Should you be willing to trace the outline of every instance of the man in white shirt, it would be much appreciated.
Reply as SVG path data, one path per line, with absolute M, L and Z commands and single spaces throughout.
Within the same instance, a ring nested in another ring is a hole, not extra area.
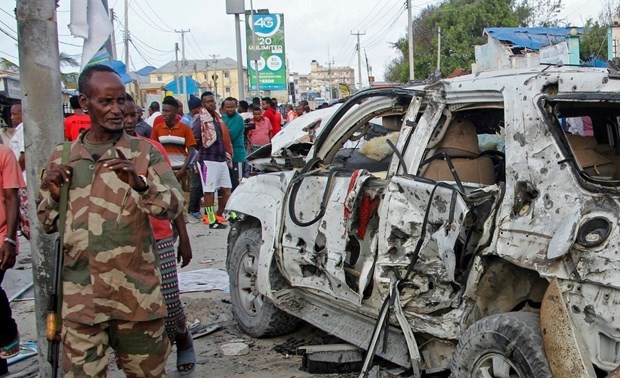
M 149 117 L 146 121 L 152 128 L 156 118 L 162 114 L 160 111 L 160 105 L 159 103 L 154 101 L 150 104 L 149 109 Z
M 22 107 L 20 103 L 15 103 L 17 104 L 12 105 L 10 115 L 11 113 L 11 121 L 14 126 L 14 133 L 8 142 L 4 141 L 13 151 L 16 157 L 23 172 L 25 169 L 25 154 L 24 137 L 22 117 Z

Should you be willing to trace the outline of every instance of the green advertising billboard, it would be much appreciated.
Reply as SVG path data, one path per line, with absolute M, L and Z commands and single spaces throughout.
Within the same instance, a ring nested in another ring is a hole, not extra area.
M 252 21 L 252 16 L 247 14 L 246 21 L 246 39 L 248 63 L 248 72 L 250 77 L 249 84 L 250 90 L 256 90 L 256 64 L 258 61 L 258 77 L 261 90 L 287 90 L 287 84 L 284 33 L 284 21 L 283 14 L 255 14 Z

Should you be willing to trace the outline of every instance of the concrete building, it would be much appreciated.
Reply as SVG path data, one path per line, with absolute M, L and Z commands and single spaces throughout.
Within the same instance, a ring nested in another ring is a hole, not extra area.
M 200 83 L 200 90 L 208 90 L 213 92 L 217 95 L 218 99 L 229 97 L 239 98 L 237 74 L 237 61 L 227 57 L 220 59 L 186 60 L 184 65 L 179 59 L 179 68 L 177 69 L 175 60 L 170 62 L 150 73 L 150 83 L 165 85 L 176 79 L 176 75 L 186 75 Z M 244 66 L 243 75 L 247 81 L 247 70 Z M 198 95 L 200 93 L 188 93 Z M 246 84 L 246 94 L 247 92 L 247 82 Z
M 475 47 L 475 55 L 476 61 L 472 66 L 472 73 L 487 71 L 533 67 L 543 64 L 579 64 L 579 37 L 583 32 L 582 28 L 564 27 L 551 28 L 545 27 L 521 27 L 517 28 L 501 27 L 485 28 L 483 32 L 488 38 L 487 44 Z
M 299 75 L 299 93 L 306 93 L 315 92 L 320 96 L 328 100 L 339 98 L 341 97 L 338 89 L 340 84 L 344 84 L 351 88 L 355 86 L 355 73 L 353 68 L 349 67 L 321 66 L 315 59 L 311 63 L 311 69 L 309 74 L 305 75 Z M 332 92 L 330 95 L 330 87 Z

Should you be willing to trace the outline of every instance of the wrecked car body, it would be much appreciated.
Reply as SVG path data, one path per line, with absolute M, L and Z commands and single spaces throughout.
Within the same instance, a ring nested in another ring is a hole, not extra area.
M 296 319 L 302 319 L 368 351 L 412 370 L 414 375 L 450 370 L 453 376 L 588 377 L 615 369 L 620 362 L 620 266 L 618 220 L 620 197 L 620 80 L 604 70 L 551 67 L 488 73 L 443 80 L 423 88 L 393 88 L 360 92 L 336 110 L 317 136 L 301 168 L 257 176 L 241 184 L 226 206 L 241 216 L 230 231 L 227 266 L 231 279 L 231 296 L 235 315 L 242 329 L 256 337 L 285 333 L 294 328 Z M 365 149 L 358 144 L 370 130 L 369 121 L 379 116 L 391 133 L 369 148 L 375 152 L 387 146 L 392 153 L 378 153 L 381 163 L 371 169 L 351 158 Z

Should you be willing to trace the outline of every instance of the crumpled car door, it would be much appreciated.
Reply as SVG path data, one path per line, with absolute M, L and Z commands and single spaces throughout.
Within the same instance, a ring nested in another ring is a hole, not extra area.
M 481 232 L 493 221 L 500 191 L 497 185 L 466 189 L 467 194 L 447 183 L 437 183 L 411 176 L 394 176 L 389 184 L 385 194 L 384 206 L 381 210 L 382 220 L 378 245 L 379 252 L 375 274 L 375 280 L 380 291 L 385 291 L 389 286 L 388 271 L 394 271 L 407 282 L 403 294 L 403 302 L 407 303 L 407 309 L 420 313 L 429 313 L 458 306 L 461 289 L 464 285 L 467 263 L 479 246 L 485 244 L 490 236 L 488 232 Z

